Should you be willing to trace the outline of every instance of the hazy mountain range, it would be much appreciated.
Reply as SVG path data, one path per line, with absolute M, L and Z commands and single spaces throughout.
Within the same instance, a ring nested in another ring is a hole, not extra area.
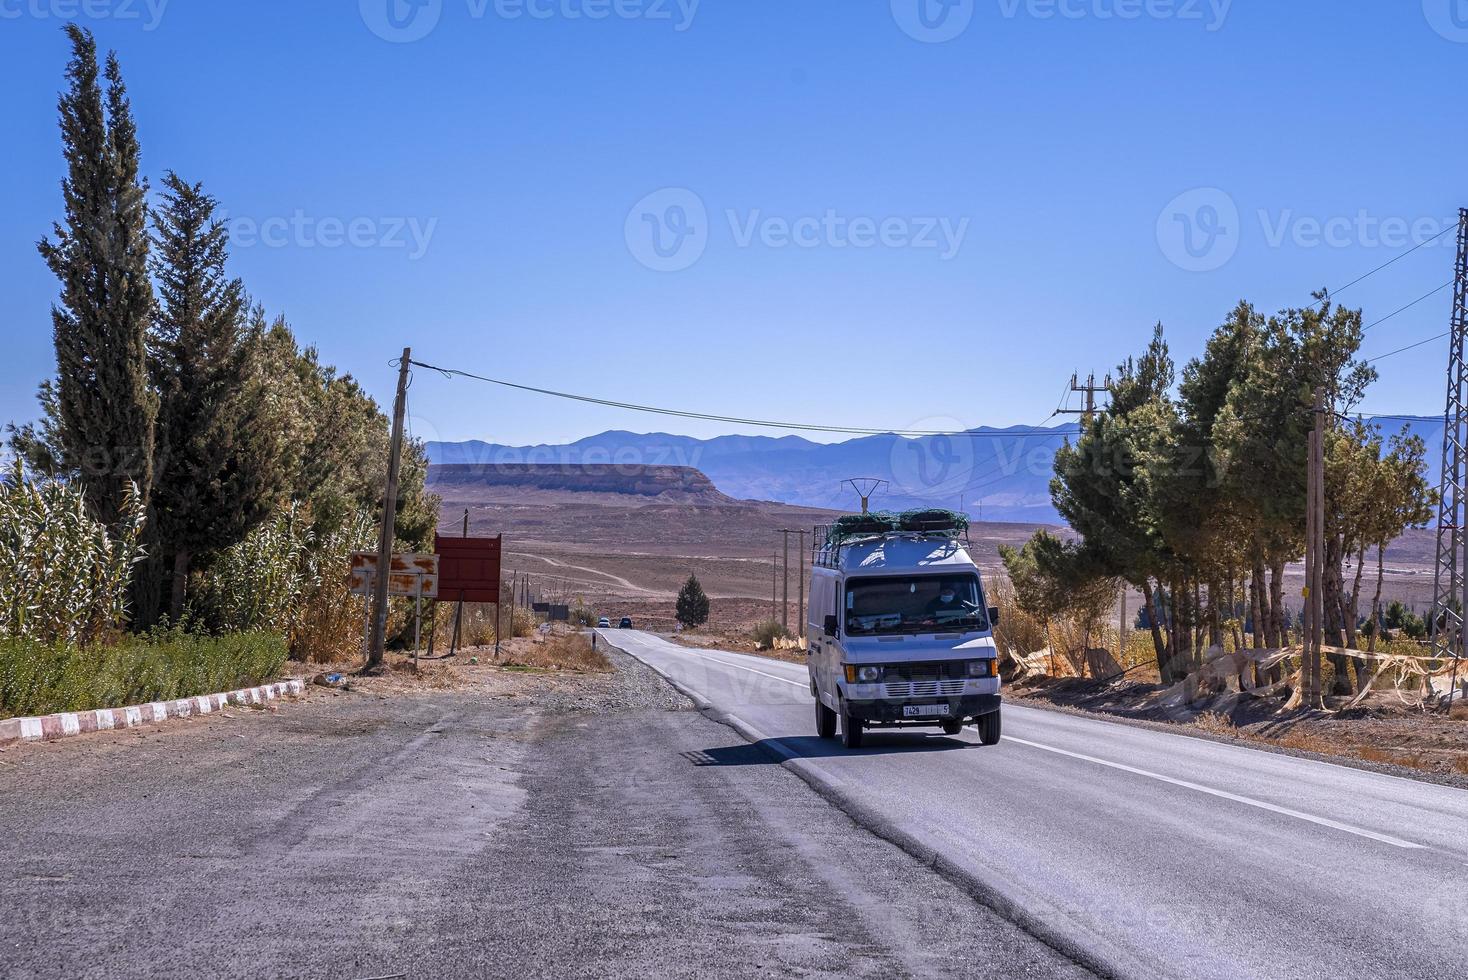
M 429 459 L 434 464 L 526 463 L 573 466 L 596 464 L 694 467 L 708 476 L 720 490 L 731 497 L 846 510 L 857 510 L 860 498 L 845 481 L 856 476 L 887 481 L 872 499 L 873 506 L 897 509 L 921 506 L 961 507 L 976 518 L 993 521 L 1059 522 L 1048 495 L 1054 452 L 1077 432 L 1074 424 L 1051 427 L 977 428 L 961 436 L 906 438 L 894 435 L 866 436 L 835 444 L 820 444 L 798 437 L 724 436 L 706 440 L 664 433 L 605 432 L 564 445 L 508 446 L 479 441 L 427 444 Z M 1428 443 L 1429 478 L 1436 482 L 1441 455 L 1442 419 L 1413 418 L 1406 423 Z M 1390 419 L 1381 423 L 1385 431 L 1396 432 L 1404 422 Z

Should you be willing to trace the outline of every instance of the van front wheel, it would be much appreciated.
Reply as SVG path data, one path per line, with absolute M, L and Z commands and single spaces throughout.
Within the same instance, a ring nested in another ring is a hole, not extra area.
M 835 738 L 837 725 L 837 717 L 836 712 L 827 707 L 817 698 L 815 702 L 816 726 L 818 737 L 825 739 Z
M 841 738 L 843 746 L 848 749 L 860 749 L 863 742 L 863 724 L 861 720 L 852 716 L 843 703 L 840 715 Z
M 981 744 L 988 746 L 996 744 L 1001 740 L 1001 712 L 996 710 L 979 718 L 977 726 Z

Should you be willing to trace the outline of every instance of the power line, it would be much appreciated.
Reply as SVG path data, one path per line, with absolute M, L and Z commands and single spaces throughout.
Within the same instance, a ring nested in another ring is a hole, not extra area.
M 542 388 L 483 376 L 460 370 L 441 367 L 414 360 L 413 365 L 438 372 L 448 377 L 462 377 L 517 390 L 623 410 L 707 421 L 781 429 L 854 435 L 895 435 L 907 437 L 937 436 L 1002 439 L 1039 437 L 1052 438 L 1058 434 L 1053 431 L 994 431 L 990 432 L 939 430 L 887 429 L 789 422 L 720 415 L 689 410 L 669 409 Z
M 1373 364 L 1385 359 L 1423 346 L 1427 344 L 1444 338 L 1448 336 L 1448 332 L 1444 332 L 1418 342 L 1378 356 L 1367 360 L 1362 363 L 1369 364 Z
M 1456 226 L 1450 225 L 1442 231 L 1420 243 L 1341 287 L 1327 294 L 1321 302 L 1328 302 L 1341 292 L 1346 290 L 1396 263 L 1429 244 L 1443 237 L 1452 231 L 1456 230 Z
M 1453 285 L 1453 280 L 1449 281 L 1421 296 L 1397 310 L 1363 327 L 1363 333 L 1383 323 L 1412 308 Z
M 1434 422 L 1438 421 L 1437 417 L 1432 415 L 1416 414 L 1401 414 L 1361 413 L 1345 413 L 1343 417 L 1349 420 L 1358 419 L 1372 421 L 1401 421 L 1408 422 L 1417 421 Z

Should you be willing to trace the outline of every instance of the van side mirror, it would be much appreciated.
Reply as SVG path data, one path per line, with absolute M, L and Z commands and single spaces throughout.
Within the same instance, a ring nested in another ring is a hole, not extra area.
M 1000 620 L 1000 611 L 998 607 L 988 607 L 988 615 L 989 625 L 992 627 L 998 625 Z
M 824 620 L 824 632 L 826 636 L 831 637 L 837 636 L 839 627 L 839 622 L 837 616 L 833 615 L 827 615 Z

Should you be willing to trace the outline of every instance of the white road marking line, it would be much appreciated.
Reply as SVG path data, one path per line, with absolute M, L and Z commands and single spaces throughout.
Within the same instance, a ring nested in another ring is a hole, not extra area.
M 809 689 L 809 684 L 795 681 L 752 668 L 726 662 L 716 658 L 708 657 L 695 653 L 695 658 L 706 662 L 718 664 L 722 666 L 743 670 L 783 682 L 807 690 Z
M 1290 817 L 1405 849 L 1425 849 L 1423 845 L 1266 802 L 1119 763 L 1109 761 L 1012 736 L 1006 734 L 1005 740 L 1156 780 L 1173 785 Z M 688 650 L 697 659 L 723 666 L 747 671 L 807 689 L 808 685 L 749 667 L 745 667 Z
M 1251 798 L 1133 767 L 1011 736 L 1006 734 L 1002 740 L 1020 744 L 1104 766 L 1276 813 L 1405 849 L 1423 849 L 1424 845 L 1283 807 Z

